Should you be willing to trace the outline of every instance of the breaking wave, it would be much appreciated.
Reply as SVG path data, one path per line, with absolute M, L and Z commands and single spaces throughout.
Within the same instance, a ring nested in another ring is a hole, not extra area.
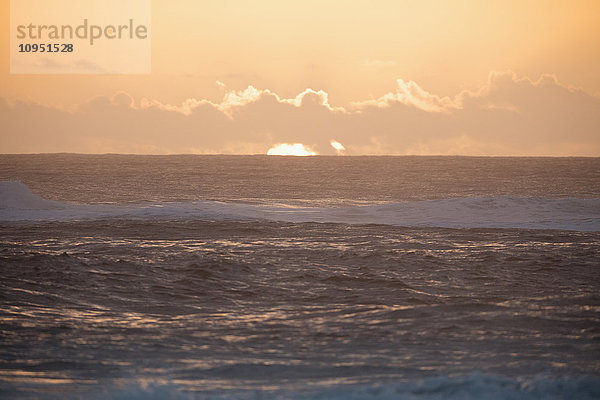
M 293 391 L 235 390 L 220 390 L 209 393 L 189 395 L 169 385 L 159 385 L 147 384 L 126 388 L 106 388 L 100 393 L 88 393 L 91 399 L 198 399 L 225 400 L 229 399 L 250 400 L 316 400 L 400 400 L 477 400 L 482 399 L 497 400 L 520 399 L 518 400 L 569 399 L 590 400 L 600 398 L 600 380 L 593 377 L 556 377 L 540 376 L 530 379 L 519 378 L 511 379 L 475 373 L 464 377 L 437 377 L 415 382 L 390 383 L 375 385 L 357 385 L 335 386 L 319 389 L 310 389 Z
M 26 185 L 13 181 L 0 182 L 0 221 L 61 221 L 108 218 L 139 219 L 185 219 L 216 220 L 242 220 L 257 219 L 297 223 L 308 222 L 359 224 L 382 224 L 413 227 L 464 228 L 502 228 L 600 231 L 600 199 L 565 198 L 551 199 L 501 196 L 489 197 L 467 197 L 332 208 L 245 204 L 202 200 L 187 202 L 158 202 L 130 204 L 82 204 L 52 201 L 32 193 Z

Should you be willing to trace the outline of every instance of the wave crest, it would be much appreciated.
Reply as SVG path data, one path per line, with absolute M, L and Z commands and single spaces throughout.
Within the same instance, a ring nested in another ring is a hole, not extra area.
M 552 229 L 586 231 L 600 231 L 600 199 L 563 198 L 549 199 L 498 196 L 494 197 L 474 197 L 402 202 L 364 206 L 331 208 L 257 205 L 198 200 L 190 202 L 162 202 L 131 204 L 80 204 L 52 201 L 33 194 L 25 184 L 12 182 L 0 182 L 0 221 L 54 221 L 109 218 L 134 219 L 188 219 L 215 220 L 242 220 L 257 219 L 287 222 L 312 222 L 358 224 L 381 224 L 412 227 Z

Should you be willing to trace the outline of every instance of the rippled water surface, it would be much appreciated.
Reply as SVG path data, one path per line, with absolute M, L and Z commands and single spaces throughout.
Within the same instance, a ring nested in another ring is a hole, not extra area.
M 518 159 L 429 157 L 337 158 L 196 157 L 188 156 L 156 157 L 43 155 L 1 157 L 0 178 L 7 181 L 0 195 L 0 398 L 220 398 L 343 399 L 534 398 L 600 398 L 600 256 L 598 159 Z M 82 207 L 126 207 L 127 213 L 92 209 Z M 443 227 L 448 215 L 466 226 Z M 409 210 L 431 213 L 409 219 Z M 146 208 L 169 208 L 169 212 L 148 212 Z M 331 221 L 310 221 L 325 214 Z

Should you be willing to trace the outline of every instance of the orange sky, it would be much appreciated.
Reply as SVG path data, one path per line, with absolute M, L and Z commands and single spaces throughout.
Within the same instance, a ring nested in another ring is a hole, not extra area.
M 1 152 L 71 151 L 76 152 L 262 152 L 278 142 L 303 143 L 322 154 L 336 152 L 329 144 L 332 139 L 340 141 L 347 149 L 345 154 L 467 154 L 600 155 L 600 128 L 598 124 L 600 86 L 600 3 L 596 1 L 270 1 L 181 0 L 152 2 L 152 74 L 143 75 L 9 75 L 9 0 L 1 0 L 1 39 L 0 96 L 9 103 L 0 104 L 0 114 L 4 119 Z M 147 124 L 153 129 L 147 138 L 125 125 L 95 128 L 94 134 L 74 141 L 68 137 L 95 120 L 92 116 L 101 111 L 105 117 L 118 113 L 129 124 Z M 43 126 L 24 122 L 17 115 L 53 124 L 46 132 L 63 132 L 60 140 L 37 140 Z M 291 103 L 308 88 L 313 88 L 316 108 L 309 110 L 308 101 Z M 193 105 L 205 101 L 219 115 L 211 119 Z M 133 106 L 123 112 L 110 99 L 132 98 Z M 549 125 L 533 119 L 548 116 L 561 119 Z M 250 84 L 258 92 L 251 100 L 245 97 Z M 513 111 L 510 117 L 496 115 L 500 109 Z M 175 125 L 182 131 L 166 140 Z M 123 130 L 118 135 L 102 134 L 110 129 Z M 231 101 L 239 91 L 243 99 L 232 105 Z M 520 145 L 516 136 L 532 138 Z M 305 120 L 303 128 L 289 125 Z M 50 107 L 44 112 L 31 105 Z M 362 132 L 348 128 L 363 126 Z M 106 104 L 91 99 L 102 97 Z

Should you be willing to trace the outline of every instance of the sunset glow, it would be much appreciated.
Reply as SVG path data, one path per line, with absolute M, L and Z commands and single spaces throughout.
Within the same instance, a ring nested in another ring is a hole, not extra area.
M 268 150 L 267 155 L 292 156 L 313 156 L 318 154 L 312 150 L 307 146 L 306 146 L 301 143 L 296 143 L 292 144 L 286 143 L 281 143 L 274 146 Z
M 331 146 L 335 149 L 338 155 L 340 155 L 344 153 L 345 147 L 339 142 L 333 139 L 330 142 Z
M 0 0 L 0 256 L 3 363 L 0 398 L 108 398 L 289 399 L 447 400 L 466 399 L 592 399 L 600 394 L 600 356 L 598 344 L 600 268 L 600 0 L 295 0 Z
M 585 0 L 561 1 L 546 5 L 526 1 L 446 2 L 431 0 L 412 2 L 381 0 L 375 6 L 363 0 L 282 2 L 273 0 L 210 2 L 179 0 L 175 3 L 148 0 L 148 13 L 114 0 L 102 4 L 117 4 L 118 14 L 87 16 L 90 27 L 119 25 L 124 14 L 130 14 L 138 26 L 144 16 L 153 16 L 146 25 L 151 57 L 145 64 L 136 65 L 120 55 L 110 57 L 118 70 L 149 72 L 138 74 L 102 72 L 102 65 L 86 60 L 82 42 L 70 56 L 44 53 L 21 54 L 22 59 L 38 60 L 34 68 L 46 68 L 48 73 L 10 74 L 10 50 L 15 53 L 14 37 L 21 32 L 11 28 L 9 0 L 0 0 L 1 23 L 10 35 L 1 36 L 0 116 L 6 129 L 0 145 L 6 153 L 71 152 L 75 153 L 198 154 L 255 154 L 259 153 L 301 155 L 349 155 L 600 156 L 600 51 L 600 3 Z M 57 14 L 57 7 L 30 6 L 19 24 L 39 26 L 68 23 L 76 27 L 84 21 L 74 8 Z M 127 47 L 136 41 L 97 39 L 88 53 L 115 42 Z M 93 54 L 101 58 L 113 53 L 103 50 Z M 17 4 L 43 4 L 24 0 Z M 56 6 L 72 0 L 59 0 Z

